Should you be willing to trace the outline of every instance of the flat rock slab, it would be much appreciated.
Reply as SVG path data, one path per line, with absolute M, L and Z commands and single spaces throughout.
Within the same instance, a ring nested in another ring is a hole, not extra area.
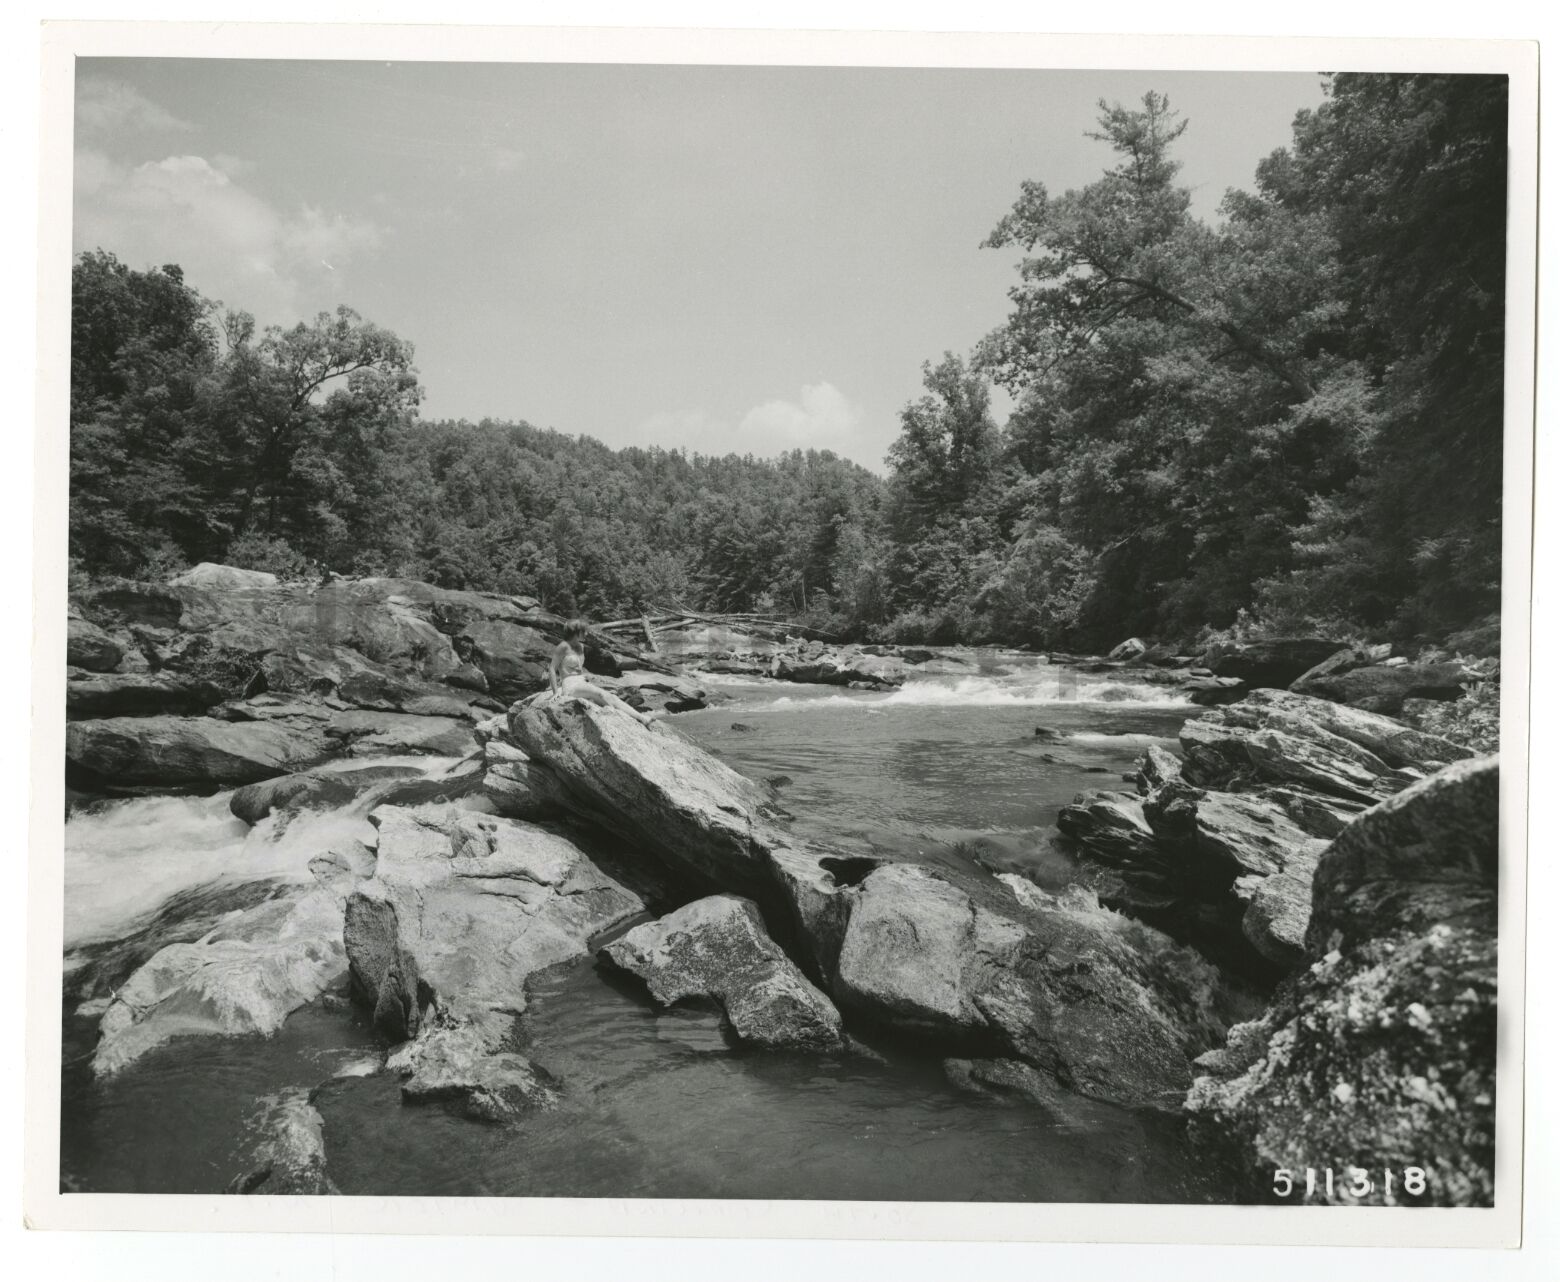
M 401 755 L 406 753 L 461 757 L 476 750 L 477 743 L 469 721 L 449 717 L 412 715 L 400 713 L 354 710 L 339 713 L 332 717 L 325 730 L 331 738 L 344 741 L 351 756 Z
M 66 756 L 68 764 L 114 784 L 197 784 L 238 785 L 312 767 L 332 757 L 336 750 L 319 726 L 284 723 L 279 721 L 237 723 L 210 717 L 121 717 L 71 722 L 66 729 Z
M 666 1006 L 691 998 L 708 999 L 719 1005 L 734 1036 L 741 1042 L 762 1047 L 834 1050 L 843 1045 L 840 1013 L 769 938 L 755 904 L 732 894 L 699 899 L 654 922 L 638 926 L 604 949 L 602 955 L 614 965 L 644 980 L 653 999 Z
M 172 674 L 130 673 L 100 673 L 69 680 L 66 687 L 66 716 L 72 720 L 126 716 L 177 715 L 197 715 L 223 701 L 224 691 L 214 683 Z

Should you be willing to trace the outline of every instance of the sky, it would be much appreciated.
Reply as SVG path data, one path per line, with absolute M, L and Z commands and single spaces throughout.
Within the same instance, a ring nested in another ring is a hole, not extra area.
M 108 250 L 136 269 L 177 262 L 196 289 L 267 324 L 291 324 L 342 303 L 415 344 L 426 418 L 517 419 L 606 442 L 767 456 L 792 448 L 827 448 L 881 472 L 903 406 L 921 393 L 921 364 L 968 350 L 1004 319 L 1019 253 L 978 247 L 1031 178 L 1058 192 L 1094 181 L 1114 157 L 1091 138 L 1100 99 L 1133 104 L 1155 88 L 1190 122 L 1177 148 L 1196 215 L 1212 220 L 1228 187 L 1250 187 L 1257 160 L 1288 142 L 1295 112 L 1322 102 L 1320 76 L 1283 73 L 1118 72 L 158 59 L 78 59 L 73 247 Z

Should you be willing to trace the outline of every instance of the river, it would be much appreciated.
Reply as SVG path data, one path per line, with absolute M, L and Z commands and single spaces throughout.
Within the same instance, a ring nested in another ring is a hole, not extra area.
M 269 1110 L 287 1089 L 317 1085 L 331 1176 L 345 1194 L 495 1195 L 1146 1202 L 1220 1200 L 1188 1157 L 1178 1122 L 1077 1099 L 1062 1116 L 1032 1104 L 968 1095 L 948 1084 L 940 1058 L 916 1046 L 873 1041 L 870 1054 L 835 1059 L 732 1051 L 711 1014 L 661 1010 L 583 961 L 535 977 L 519 1033 L 526 1055 L 565 1084 L 561 1106 L 511 1127 L 486 1127 L 429 1107 L 403 1106 L 364 1018 L 336 1000 L 296 1011 L 276 1038 L 192 1038 L 164 1045 L 115 1078 L 98 1083 L 88 1071 L 96 1020 L 65 1010 L 61 1185 L 75 1191 L 218 1193 L 247 1165 Z M 978 862 L 1057 889 L 1083 876 L 1054 838 L 1057 809 L 1081 789 L 1115 786 L 1150 741 L 1171 745 L 1188 708 L 1166 689 L 1068 673 L 1015 654 L 980 654 L 978 671 L 919 678 L 890 694 L 717 678 L 726 702 L 672 719 L 676 728 L 752 778 L 769 782 L 800 833 L 845 847 Z M 366 822 L 355 812 L 302 817 L 280 830 L 271 818 L 251 831 L 227 813 L 227 793 L 208 798 L 145 798 L 107 804 L 66 824 L 67 953 L 123 934 L 177 891 L 214 880 L 306 876 L 309 857 Z

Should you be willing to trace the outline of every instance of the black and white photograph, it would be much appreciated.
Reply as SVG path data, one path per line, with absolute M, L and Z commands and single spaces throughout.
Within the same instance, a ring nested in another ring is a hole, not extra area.
M 1268 58 L 1012 65 L 716 56 L 494 56 L 259 49 L 208 55 L 74 50 L 62 74 L 68 192 L 54 236 L 56 414 L 39 402 L 62 488 L 54 631 L 47 785 L 54 844 L 29 856 L 46 935 L 47 1109 L 49 1206 L 134 1208 L 173 1194 L 327 1214 L 380 1199 L 806 1204 L 957 1204 L 1108 1226 L 1155 1207 L 1295 1212 L 1322 1240 L 1354 1210 L 1396 1208 L 1382 1232 L 1430 1245 L 1448 1207 L 1503 1241 L 1520 1211 L 1536 58 L 1516 45 Z

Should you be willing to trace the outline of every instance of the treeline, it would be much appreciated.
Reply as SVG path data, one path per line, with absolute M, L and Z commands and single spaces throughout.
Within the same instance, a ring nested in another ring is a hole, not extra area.
M 660 604 L 800 614 L 830 594 L 841 570 L 880 525 L 882 482 L 860 467 L 826 452 L 794 452 L 778 459 L 710 458 L 659 449 L 620 449 L 517 422 L 422 422 L 414 414 L 420 395 L 410 345 L 343 308 L 310 324 L 259 333 L 246 314 L 221 315 L 170 266 L 143 273 L 99 251 L 81 255 L 74 268 L 70 539 L 73 568 L 84 576 L 158 577 L 206 559 L 298 577 L 322 573 L 399 575 L 455 587 L 535 594 L 556 610 L 616 617 Z
M 283 572 L 398 573 L 449 585 L 536 594 L 556 609 L 616 616 L 657 604 L 787 613 L 839 635 L 908 641 L 996 641 L 1095 648 L 1134 634 L 1181 640 L 1213 627 L 1437 639 L 1499 610 L 1505 210 L 1504 77 L 1338 75 L 1322 108 L 1297 115 L 1293 143 L 1258 165 L 1254 192 L 1230 191 L 1214 226 L 1193 218 L 1173 148 L 1185 125 L 1157 93 L 1133 109 L 1102 104 L 1098 138 L 1115 158 L 1098 182 L 1057 196 L 1030 182 L 986 243 L 1023 254 L 1008 321 L 968 355 L 926 366 L 926 395 L 905 407 L 887 481 L 825 451 L 767 460 L 608 447 L 522 423 L 422 423 L 411 345 L 345 310 L 263 335 L 244 313 L 220 315 L 170 267 L 140 273 L 99 251 L 77 260 L 73 317 L 71 554 L 79 573 L 148 575 L 211 559 Z M 999 426 L 989 409 L 992 382 L 1009 390 L 1018 408 Z
M 966 362 L 950 357 L 928 375 L 928 398 L 906 411 L 888 501 L 891 600 L 911 600 L 942 634 L 982 634 L 1098 646 L 1128 634 L 1182 638 L 1209 627 L 1439 639 L 1499 609 L 1506 190 L 1505 77 L 1337 75 L 1320 109 L 1298 113 L 1292 145 L 1259 164 L 1254 192 L 1230 191 L 1214 227 L 1192 217 L 1173 148 L 1186 125 L 1156 93 L 1136 111 L 1101 104 L 1099 138 L 1116 158 L 1099 182 L 1058 196 L 1030 182 L 986 243 L 1023 252 L 1010 318 Z M 986 412 L 985 377 L 1006 386 L 1019 405 L 1001 430 Z

